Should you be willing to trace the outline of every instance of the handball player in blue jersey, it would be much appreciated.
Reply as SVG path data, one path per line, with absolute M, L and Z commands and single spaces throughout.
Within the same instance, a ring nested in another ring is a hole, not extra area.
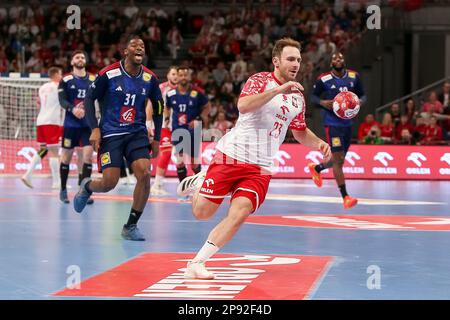
M 150 188 L 150 149 L 155 157 L 158 152 L 163 110 L 163 101 L 157 77 L 148 69 L 142 65 L 145 54 L 145 45 L 141 38 L 134 36 L 129 41 L 124 52 L 126 58 L 106 67 L 100 71 L 96 80 L 89 88 L 85 102 L 87 122 L 92 130 L 90 141 L 94 149 L 98 152 L 99 164 L 103 174 L 101 179 L 84 179 L 74 200 L 74 210 L 80 212 L 84 209 L 88 198 L 94 192 L 108 192 L 116 186 L 120 177 L 120 169 L 125 159 L 132 168 L 137 180 L 133 195 L 133 201 L 128 221 L 122 228 L 122 237 L 127 240 L 144 241 L 145 239 L 137 227 L 138 221 L 143 212 L 149 196 Z M 150 99 L 153 109 L 152 116 L 155 128 L 154 139 L 151 144 L 146 125 L 146 106 Z M 95 115 L 94 100 L 99 102 L 101 117 L 100 124 Z
M 201 171 L 201 164 L 200 153 L 202 137 L 202 126 L 208 129 L 208 116 L 210 105 L 207 97 L 200 88 L 193 88 L 190 82 L 189 75 L 189 71 L 187 67 L 177 67 L 178 83 L 177 88 L 167 92 L 166 97 L 165 117 L 168 117 L 172 110 L 172 144 L 175 149 L 177 173 L 180 182 L 187 177 L 187 169 L 183 159 L 186 153 L 190 158 L 191 169 L 196 174 Z
M 312 102 L 322 107 L 321 111 L 326 134 L 332 153 L 332 159 L 327 162 L 318 164 L 312 163 L 308 164 L 313 180 L 318 187 L 322 187 L 322 180 L 320 174 L 322 170 L 333 167 L 333 173 L 343 199 L 344 208 L 349 209 L 357 204 L 357 199 L 348 195 L 346 188 L 343 166 L 346 154 L 351 144 L 352 132 L 352 120 L 338 118 L 333 111 L 333 100 L 336 95 L 343 91 L 350 91 L 354 93 L 359 97 L 361 106 L 366 101 L 366 97 L 364 93 L 363 87 L 358 73 L 352 70 L 346 68 L 344 57 L 342 53 L 336 53 L 332 55 L 331 64 L 331 71 L 320 75 L 314 86 L 312 97 Z
M 69 172 L 69 167 L 75 147 L 82 147 L 82 151 L 77 149 L 78 159 L 78 185 L 80 185 L 82 179 L 91 176 L 92 170 L 92 163 L 93 149 L 89 142 L 91 130 L 86 120 L 84 102 L 88 88 L 92 84 L 95 79 L 95 75 L 87 73 L 85 69 L 86 63 L 86 56 L 84 51 L 77 50 L 72 53 L 71 58 L 72 71 L 70 74 L 63 76 L 58 88 L 58 96 L 60 104 L 66 111 L 63 125 L 62 148 L 60 170 L 61 187 L 60 194 L 60 200 L 65 203 L 69 203 L 66 189 Z M 94 203 L 92 199 L 89 199 L 88 204 Z

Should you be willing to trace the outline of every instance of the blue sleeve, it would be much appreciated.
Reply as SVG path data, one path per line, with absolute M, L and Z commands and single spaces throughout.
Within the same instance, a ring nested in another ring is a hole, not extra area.
M 166 103 L 165 104 L 166 107 L 170 109 L 171 107 L 172 106 L 168 103 L 169 101 L 169 97 L 166 93 L 165 99 Z
M 365 95 L 365 94 L 362 83 L 359 76 L 358 74 L 355 82 L 354 91 L 356 95 L 360 98 L 361 104 L 363 104 L 366 102 L 367 98 Z
M 91 129 L 98 128 L 98 121 L 96 117 L 95 110 L 95 100 L 99 100 L 103 98 L 107 90 L 108 80 L 106 73 L 102 75 L 97 77 L 95 81 L 89 86 L 84 102 L 86 115 L 86 119 L 88 124 Z
M 69 112 L 71 112 L 74 107 L 74 105 L 68 101 L 67 94 L 67 85 L 65 81 L 63 80 L 61 80 L 58 87 L 58 99 L 61 106 L 61 107 Z
M 321 79 L 318 79 L 315 84 L 313 88 L 313 91 L 311 97 L 311 102 L 317 105 L 320 105 L 321 96 L 325 89 L 324 85 Z
M 159 83 L 154 76 L 151 80 L 153 83 L 151 90 L 148 97 L 152 103 L 153 110 L 153 114 L 152 116 L 155 129 L 154 140 L 159 141 L 160 137 L 163 119 L 163 112 L 164 102 L 161 91 L 159 87 Z

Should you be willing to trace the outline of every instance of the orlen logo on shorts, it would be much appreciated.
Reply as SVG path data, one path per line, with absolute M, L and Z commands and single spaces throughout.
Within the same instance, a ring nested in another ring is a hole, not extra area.
M 405 172 L 409 175 L 417 174 L 418 175 L 430 175 L 431 173 L 431 169 L 429 168 L 422 167 L 423 163 L 427 161 L 427 159 L 422 153 L 418 152 L 413 152 L 407 157 L 407 161 L 410 161 L 414 163 L 417 167 L 407 167 Z
M 125 106 L 122 106 L 121 111 L 120 122 L 123 123 L 134 123 L 135 119 L 136 111 L 134 108 Z
M 391 155 L 387 152 L 379 152 L 374 156 L 373 160 L 375 161 L 379 161 L 385 167 L 373 167 L 372 170 L 373 174 L 397 174 L 397 168 L 393 167 L 389 167 L 389 161 L 395 160 L 394 159 L 392 155 Z
M 450 175 L 450 158 L 450 153 L 445 153 L 440 159 L 440 161 L 447 163 L 447 164 L 449 167 L 449 168 L 441 168 L 439 169 L 439 173 L 442 175 Z
M 352 151 L 348 151 L 345 157 L 346 162 L 350 164 L 351 165 L 350 167 L 346 166 L 343 167 L 343 171 L 344 173 L 355 174 L 364 174 L 365 171 L 363 167 L 356 166 L 356 161 L 361 160 L 361 157 L 357 153 Z

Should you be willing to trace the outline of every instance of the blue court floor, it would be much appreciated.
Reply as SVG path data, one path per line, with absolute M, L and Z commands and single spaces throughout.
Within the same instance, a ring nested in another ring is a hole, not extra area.
M 450 299 L 450 182 L 426 181 L 368 181 L 354 180 L 346 181 L 350 195 L 360 198 L 360 203 L 351 210 L 343 210 L 339 192 L 333 180 L 326 180 L 320 190 L 309 180 L 272 180 L 266 201 L 252 218 L 258 219 L 245 224 L 230 243 L 221 249 L 220 253 L 248 255 L 266 255 L 270 254 L 330 257 L 330 261 L 307 291 L 306 299 Z M 228 201 L 224 202 L 214 218 L 209 221 L 198 221 L 192 216 L 190 203 L 179 203 L 175 196 L 177 180 L 169 178 L 165 186 L 173 195 L 166 197 L 151 197 L 138 226 L 148 239 L 144 242 L 133 242 L 120 239 L 120 232 L 129 215 L 133 186 L 120 185 L 110 193 L 94 195 L 95 203 L 87 208 L 83 214 L 77 214 L 71 205 L 62 204 L 58 198 L 58 192 L 50 189 L 50 179 L 36 177 L 33 190 L 25 187 L 18 178 L 0 178 L 0 299 L 66 299 L 54 294 L 66 287 L 74 266 L 79 269 L 82 282 L 146 253 L 190 253 L 191 257 L 203 244 L 212 227 L 227 213 Z M 69 193 L 70 200 L 77 190 L 76 181 L 72 178 Z M 285 225 L 276 221 L 293 221 L 297 225 Z

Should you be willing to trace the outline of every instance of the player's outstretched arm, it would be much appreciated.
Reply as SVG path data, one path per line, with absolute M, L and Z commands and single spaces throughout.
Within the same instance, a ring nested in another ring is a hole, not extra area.
M 241 95 L 237 103 L 238 111 L 243 114 L 257 110 L 267 103 L 277 95 L 279 94 L 283 94 L 298 93 L 304 90 L 303 86 L 299 83 L 294 81 L 289 81 L 278 87 L 259 93 L 247 95 Z
M 324 161 L 326 162 L 331 159 L 331 153 L 330 146 L 324 141 L 316 136 L 310 129 L 306 128 L 306 129 L 302 131 L 296 130 L 292 130 L 294 138 L 300 143 L 308 147 L 321 151 L 324 157 Z

